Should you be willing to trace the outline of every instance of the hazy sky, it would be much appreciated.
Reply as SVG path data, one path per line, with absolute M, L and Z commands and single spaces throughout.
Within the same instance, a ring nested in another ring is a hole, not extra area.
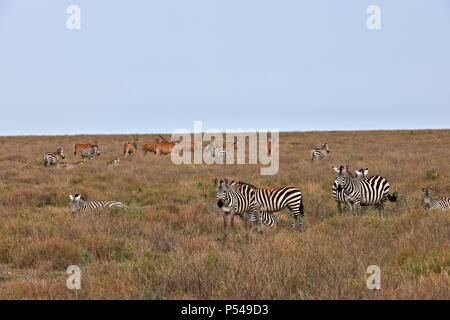
M 122 1 L 102 0 L 0 0 L 0 135 L 31 134 L 122 133 L 169 132 L 177 128 L 193 129 L 193 120 L 202 120 L 205 128 L 257 128 L 288 130 L 328 130 L 426 128 L 450 128 L 450 0 L 397 0 L 393 1 L 337 0 L 310 1 L 288 0 L 180 0 Z M 66 28 L 67 8 L 71 3 L 81 7 L 81 30 L 71 30 Z M 376 3 L 381 9 L 381 30 L 368 30 L 366 7 Z

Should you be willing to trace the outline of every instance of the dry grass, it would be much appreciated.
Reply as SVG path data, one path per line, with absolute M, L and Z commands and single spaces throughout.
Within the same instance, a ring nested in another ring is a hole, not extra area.
M 260 176 L 258 165 L 239 166 L 173 165 L 169 157 L 143 156 L 139 154 L 122 160 L 118 168 L 107 168 L 106 162 L 121 155 L 123 142 L 130 140 L 131 136 L 25 137 L 0 138 L 0 299 L 114 299 L 188 299 L 262 299 L 421 299 L 450 298 L 450 215 L 437 212 L 426 212 L 420 207 L 421 187 L 432 184 L 435 195 L 450 196 L 450 131 L 402 131 L 394 132 L 285 133 L 281 135 L 280 172 L 275 176 Z M 290 184 L 298 186 L 304 194 L 307 228 L 304 233 L 292 232 L 287 212 L 282 213 L 277 227 L 261 235 L 252 234 L 248 240 L 240 227 L 224 239 L 221 218 L 217 213 L 213 181 L 215 177 L 237 178 L 263 186 Z M 330 166 L 348 163 L 353 168 L 368 167 L 371 174 L 381 174 L 389 180 L 392 191 L 398 191 L 399 203 L 386 205 L 387 220 L 381 222 L 375 210 L 370 209 L 362 217 L 338 216 L 330 191 L 334 175 Z M 100 146 L 101 156 L 76 169 L 44 168 L 41 163 L 41 154 L 63 145 L 69 162 L 73 159 L 73 145 L 77 142 L 97 141 Z M 73 216 L 67 212 L 68 194 L 78 192 L 90 199 L 118 199 L 133 207 L 127 212 L 115 211 Z M 67 290 L 65 268 L 73 263 L 82 267 L 82 290 L 75 291 Z M 382 273 L 382 290 L 366 289 L 366 268 L 373 264 L 380 265 Z M 329 142 L 331 153 L 326 161 L 310 164 L 309 149 L 324 142 Z M 152 135 L 140 139 L 153 140 Z

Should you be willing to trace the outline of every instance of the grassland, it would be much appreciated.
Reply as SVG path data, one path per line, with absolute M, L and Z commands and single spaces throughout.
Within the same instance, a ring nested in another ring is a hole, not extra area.
M 421 187 L 432 184 L 436 196 L 450 196 L 450 130 L 434 131 L 281 133 L 279 173 L 275 176 L 260 176 L 258 165 L 175 165 L 166 157 L 136 155 L 123 159 L 118 168 L 107 168 L 106 162 L 121 155 L 123 142 L 130 140 L 129 136 L 1 137 L 0 145 L 0 299 L 264 299 L 450 299 L 450 213 L 425 212 L 421 204 Z M 214 177 L 238 178 L 261 186 L 296 185 L 303 191 L 307 229 L 302 233 L 291 230 L 288 212 L 280 213 L 277 227 L 246 238 L 240 225 L 225 238 L 221 219 L 215 204 Z M 368 167 L 371 174 L 381 174 L 389 180 L 392 191 L 398 192 L 398 202 L 386 204 L 386 219 L 383 223 L 374 209 L 370 209 L 361 216 L 338 215 L 330 190 L 334 177 L 331 165 L 348 164 L 353 168 Z M 41 154 L 62 145 L 66 149 L 67 161 L 74 161 L 73 146 L 76 142 L 99 142 L 101 156 L 86 163 L 84 167 L 69 170 L 42 167 Z M 68 213 L 68 194 L 80 193 L 88 199 L 114 199 L 123 201 L 132 207 L 129 211 L 107 211 L 73 216 Z M 66 289 L 66 266 L 78 264 L 82 270 L 82 290 Z M 368 290 L 366 286 L 366 267 L 379 264 L 382 274 L 381 290 Z M 324 162 L 310 163 L 309 149 L 324 142 L 329 142 L 331 152 Z M 149 135 L 140 137 L 142 141 L 155 139 Z

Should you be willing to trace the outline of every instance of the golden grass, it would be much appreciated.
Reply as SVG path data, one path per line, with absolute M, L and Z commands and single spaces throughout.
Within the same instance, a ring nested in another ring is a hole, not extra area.
M 123 143 L 130 140 L 131 136 L 0 137 L 0 298 L 9 299 L 246 299 L 450 299 L 450 217 L 448 213 L 427 212 L 421 208 L 421 187 L 432 184 L 435 196 L 450 196 L 450 130 L 434 131 L 285 133 L 281 135 L 280 172 L 275 176 L 261 176 L 257 165 L 173 165 L 169 156 L 163 157 L 138 155 L 121 158 Z M 303 192 L 307 225 L 305 233 L 291 231 L 288 213 L 283 211 L 276 228 L 246 238 L 239 221 L 236 230 L 224 237 L 222 220 L 215 205 L 215 191 L 213 181 L 215 177 L 237 178 L 260 186 L 297 185 Z M 330 192 L 334 176 L 331 165 L 349 164 L 352 168 L 369 167 L 369 174 L 381 174 L 389 180 L 392 192 L 398 192 L 399 202 L 386 204 L 386 220 L 381 222 L 375 209 L 369 209 L 361 217 L 339 216 Z M 98 142 L 102 156 L 86 162 L 82 167 L 69 170 L 42 167 L 41 155 L 62 145 L 65 149 L 67 162 L 74 160 L 73 147 L 76 142 Z M 131 206 L 129 211 L 107 211 L 74 216 L 68 213 L 68 194 L 80 193 L 89 199 L 117 199 Z M 74 291 L 66 289 L 66 266 L 78 264 L 82 270 L 82 290 Z M 381 290 L 368 290 L 366 286 L 366 267 L 374 264 L 380 266 L 382 274 Z M 324 142 L 329 142 L 331 152 L 324 162 L 310 163 L 309 149 Z M 117 168 L 107 167 L 106 162 L 119 156 L 122 160 Z M 157 136 L 141 136 L 141 140 L 151 141 Z

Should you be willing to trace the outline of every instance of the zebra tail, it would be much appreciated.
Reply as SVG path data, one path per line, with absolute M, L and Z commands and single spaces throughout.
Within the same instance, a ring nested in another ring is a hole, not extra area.
M 394 194 L 392 195 L 388 194 L 388 196 L 387 196 L 389 201 L 394 202 L 397 200 L 397 196 Z

